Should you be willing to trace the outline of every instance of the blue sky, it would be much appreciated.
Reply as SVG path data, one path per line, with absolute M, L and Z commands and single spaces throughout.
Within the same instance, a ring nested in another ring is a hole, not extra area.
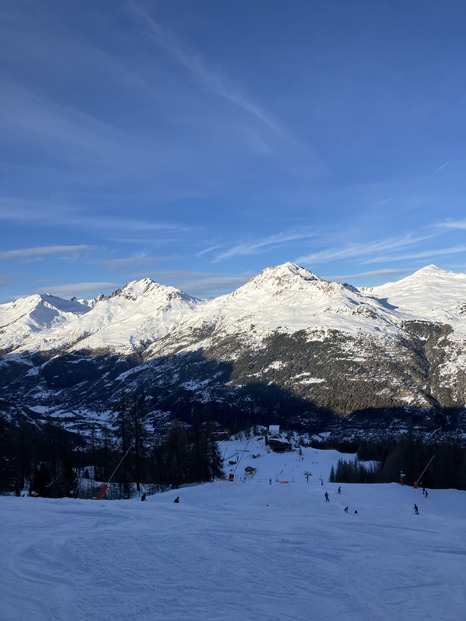
M 456 271 L 466 271 L 466 4 L 461 0 L 292 0 L 98 0 L 3 0 L 0 7 L 0 128 L 0 302 L 43 291 L 64 297 L 92 297 L 144 277 L 177 287 L 197 297 L 216 296 L 233 290 L 264 268 L 293 260 L 322 277 L 358 285 L 374 285 L 401 278 L 430 263 Z

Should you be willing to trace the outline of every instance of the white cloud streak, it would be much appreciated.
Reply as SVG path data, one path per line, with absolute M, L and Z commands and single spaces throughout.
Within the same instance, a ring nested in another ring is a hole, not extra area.
M 371 243 L 356 243 L 348 244 L 342 248 L 333 248 L 321 251 L 298 257 L 295 262 L 299 263 L 312 264 L 323 263 L 328 261 L 362 257 L 365 257 L 369 255 L 373 256 L 382 251 L 398 251 L 399 249 L 415 245 L 430 238 L 430 236 L 416 237 L 406 236 L 402 238 L 393 238 Z
M 447 161 L 444 163 L 435 170 L 435 173 L 439 173 L 441 171 L 449 165 L 449 161 Z
M 0 220 L 8 222 L 19 222 L 28 224 L 33 219 L 35 226 L 61 226 L 66 225 L 75 228 L 110 231 L 120 231 L 140 233 L 150 231 L 177 232 L 185 232 L 193 228 L 182 223 L 155 221 L 149 221 L 144 219 L 120 217 L 113 214 L 92 213 L 81 207 L 35 200 L 19 199 L 0 195 Z
M 407 274 L 411 274 L 415 270 L 406 268 L 400 269 L 393 269 L 388 268 L 384 269 L 376 270 L 351 274 L 329 276 L 324 276 L 325 280 L 340 282 L 360 280 L 384 278 L 390 278 Z
M 111 271 L 123 271 L 132 270 L 140 266 L 147 265 L 151 265 L 158 262 L 158 258 L 147 256 L 143 256 L 141 257 L 125 258 L 94 261 L 88 262 L 92 264 L 101 265 L 107 269 Z
M 422 259 L 434 257 L 445 256 L 449 255 L 462 253 L 466 252 L 466 246 L 454 246 L 449 248 L 435 249 L 431 249 L 424 251 L 416 253 L 409 254 L 405 254 L 393 256 L 387 255 L 388 256 L 377 257 L 377 261 L 392 261 L 412 259 Z
M 449 221 L 441 223 L 438 225 L 440 228 L 444 228 L 456 230 L 466 230 L 466 220 L 459 220 L 457 221 Z
M 277 246 L 284 243 L 314 237 L 316 233 L 281 233 L 264 238 L 240 242 L 235 246 L 214 258 L 214 262 L 218 262 L 225 259 L 237 256 L 241 256 L 255 254 L 262 252 L 271 247 Z
M 40 145 L 49 154 L 59 155 L 61 170 L 71 163 L 75 166 L 68 174 L 86 180 L 100 176 L 114 178 L 115 175 L 139 178 L 145 174 L 172 166 L 171 161 L 180 151 L 165 142 L 162 149 L 159 144 L 149 138 L 132 133 L 71 106 L 58 103 L 24 88 L 9 84 L 4 87 L 3 97 L 0 101 L 0 128 L 4 131 L 5 143 L 15 141 L 26 144 Z
M 128 147 L 130 140 L 134 141 L 134 137 L 129 135 L 120 129 L 71 107 L 55 103 L 24 88 L 8 85 L 5 89 L 5 95 L 1 109 L 3 118 L 1 123 L 5 128 L 28 134 L 29 138 L 33 137 L 50 142 L 55 142 L 82 149 L 88 153 L 92 152 L 97 156 L 115 154 L 116 148 L 121 149 L 123 144 Z
M 6 275 L 0 275 L 0 287 L 7 286 L 16 281 L 18 281 L 25 278 L 24 276 Z
M 277 123 L 272 120 L 269 115 L 237 89 L 226 77 L 219 74 L 211 67 L 207 67 L 198 54 L 186 50 L 168 29 L 163 27 L 138 4 L 128 0 L 128 4 L 134 15 L 144 22 L 152 39 L 163 49 L 180 65 L 189 71 L 196 81 L 204 85 L 211 92 L 217 95 L 256 118 L 272 130 L 280 134 L 284 133 Z
M 68 255 L 83 252 L 92 249 L 92 246 L 84 245 L 76 245 L 74 246 L 48 246 L 28 248 L 19 249 L 4 251 L 0 251 L 0 259 L 8 260 L 9 259 L 36 259 L 44 256 L 57 254 Z

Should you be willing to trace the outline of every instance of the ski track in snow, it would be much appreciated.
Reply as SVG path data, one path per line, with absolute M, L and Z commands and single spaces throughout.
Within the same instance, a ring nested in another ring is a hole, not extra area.
M 233 483 L 221 481 L 150 496 L 148 502 L 0 497 L 0 620 L 9 621 L 165 620 L 170 621 L 289 620 L 398 621 L 463 621 L 466 617 L 466 492 L 434 489 L 426 500 L 419 490 L 397 485 L 342 485 L 342 495 L 337 495 L 338 484 L 326 483 L 330 467 L 340 456 L 337 452 L 305 449 L 303 461 L 296 453 L 283 455 L 267 454 L 260 442 L 224 442 L 222 452 L 233 456 L 246 447 Z M 255 478 L 244 481 L 244 467 L 253 464 L 259 468 Z M 420 516 L 412 514 L 414 501 L 419 505 Z M 180 495 L 181 503 L 173 504 L 174 495 Z M 330 493 L 330 503 L 325 503 L 324 492 Z M 303 472 L 313 472 L 307 483 Z M 260 452 L 262 457 L 252 460 L 251 455 Z M 291 480 L 295 483 L 283 484 L 276 480 Z

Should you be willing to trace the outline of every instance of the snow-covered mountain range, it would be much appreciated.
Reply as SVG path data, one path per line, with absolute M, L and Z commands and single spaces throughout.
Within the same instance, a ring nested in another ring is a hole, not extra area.
M 0 385 L 7 409 L 13 405 L 38 411 L 107 411 L 121 389 L 144 393 L 153 412 L 175 413 L 179 416 L 208 404 L 222 420 L 231 415 L 286 420 L 294 424 L 330 425 L 329 421 L 363 412 L 365 419 L 379 424 L 387 412 L 404 412 L 434 421 L 449 408 L 462 409 L 466 400 L 466 274 L 447 271 L 431 265 L 402 280 L 371 288 L 359 288 L 324 280 L 291 262 L 277 267 L 268 268 L 231 294 L 208 300 L 198 300 L 174 288 L 158 284 L 149 279 L 132 282 L 110 295 L 91 300 L 65 300 L 49 295 L 36 295 L 0 306 Z

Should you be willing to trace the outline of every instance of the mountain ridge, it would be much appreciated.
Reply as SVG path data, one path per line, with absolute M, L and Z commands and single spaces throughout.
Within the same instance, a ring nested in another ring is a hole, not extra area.
M 466 327 L 466 275 L 429 266 L 396 283 L 361 289 L 341 283 L 327 281 L 294 263 L 286 263 L 280 266 L 267 268 L 231 293 L 207 300 L 199 300 L 175 288 L 156 283 L 149 278 L 131 282 L 108 295 L 86 303 L 33 296 L 16 301 L 16 307 L 0 305 L 0 317 L 10 317 L 0 334 L 0 388 L 7 402 L 59 411 L 68 408 L 92 411 L 109 409 L 122 389 L 144 393 L 154 413 L 188 411 L 193 403 L 210 404 L 220 412 L 243 411 L 258 416 L 260 411 L 295 422 L 327 417 L 347 418 L 359 411 L 400 411 L 439 412 L 447 408 L 464 408 L 466 397 Z M 26 311 L 33 310 L 40 303 L 49 315 L 39 324 Z

